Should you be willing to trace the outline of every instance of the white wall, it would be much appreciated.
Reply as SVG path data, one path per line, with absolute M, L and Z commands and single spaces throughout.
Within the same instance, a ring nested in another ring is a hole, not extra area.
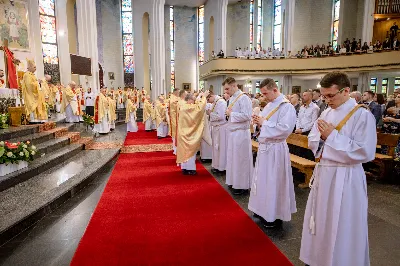
M 294 50 L 298 51 L 306 45 L 308 46 L 318 44 L 327 44 L 331 39 L 332 15 L 332 10 L 333 4 L 332 0 L 295 0 L 295 23 L 293 43 Z
M 274 1 L 272 0 L 263 0 L 263 6 L 262 4 L 263 10 L 263 25 L 262 42 L 262 46 L 264 49 L 268 49 L 268 46 L 272 48 L 273 42 L 273 33 L 274 13 L 274 8 L 273 10 L 274 5 Z
M 241 47 L 243 51 L 243 49 L 249 46 L 249 20 L 250 22 L 249 3 L 247 2 L 243 2 L 241 3 L 229 4 L 227 11 L 226 47 L 225 56 L 234 56 L 236 47 Z M 219 51 L 214 51 L 217 53 Z
M 183 88 L 182 83 L 191 83 L 191 88 L 194 90 L 198 90 L 197 71 L 197 8 L 176 6 L 174 9 L 175 31 L 175 82 L 177 88 Z
M 221 95 L 223 92 L 222 86 L 222 82 L 225 80 L 225 76 L 217 76 L 219 77 L 215 77 L 209 78 L 209 79 L 205 81 L 205 88 L 206 90 L 210 89 L 210 86 L 213 86 L 213 92 L 216 94 Z
M 124 85 L 123 61 L 122 56 L 123 53 L 122 48 L 122 38 L 121 19 L 120 0 L 103 0 L 101 3 L 102 29 L 103 43 L 103 57 L 104 61 L 103 65 L 104 75 L 104 82 L 105 86 L 109 87 L 123 87 Z M 108 77 L 108 72 L 114 72 L 115 81 L 110 81 Z
M 170 64 L 171 59 L 171 55 L 170 34 L 170 10 L 169 6 L 165 6 L 164 9 L 164 18 L 165 46 L 165 76 L 166 88 L 169 93 L 171 86 L 171 62 Z
M 341 43 L 348 37 L 351 41 L 353 37 L 358 41 L 362 36 L 363 10 L 363 6 L 364 0 L 342 0 L 341 3 L 342 4 L 341 9 L 341 13 L 342 17 L 338 18 L 340 19 L 339 34 L 339 39 Z

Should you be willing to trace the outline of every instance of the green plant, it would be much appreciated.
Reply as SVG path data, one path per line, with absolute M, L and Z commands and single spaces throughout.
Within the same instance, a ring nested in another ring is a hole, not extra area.
M 4 129 L 9 127 L 9 120 L 10 116 L 7 112 L 6 114 L 0 114 L 0 128 Z
M 19 162 L 17 161 L 26 161 L 28 162 L 33 160 L 34 159 L 34 155 L 37 154 L 37 150 L 35 146 L 30 143 L 29 141 L 25 142 L 12 143 L 1 141 L 0 142 L 0 164 L 17 163 Z
M 82 119 L 83 117 L 84 124 L 88 126 L 94 126 L 94 118 L 91 116 L 87 114 L 83 114 Z

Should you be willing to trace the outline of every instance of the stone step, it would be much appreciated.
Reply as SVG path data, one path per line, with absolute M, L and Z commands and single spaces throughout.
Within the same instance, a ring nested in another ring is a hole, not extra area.
M 95 179 L 101 171 L 112 168 L 120 149 L 108 149 L 106 150 L 88 150 L 82 151 L 66 160 L 56 166 L 41 173 L 26 181 L 4 191 L 0 192 L 0 246 L 2 245 L 33 225 L 46 215 L 52 212 L 69 199 L 73 197 L 83 188 Z
M 57 138 L 46 141 L 37 145 L 36 146 L 38 153 L 35 159 L 48 154 L 64 147 L 70 144 L 70 139 L 67 137 L 60 137 L 62 138 Z
M 47 131 L 39 132 L 7 140 L 7 141 L 11 142 L 30 141 L 34 144 L 36 145 L 62 135 L 63 133 L 73 129 L 74 128 L 74 124 L 64 124 L 64 126 L 61 126 Z
M 71 144 L 47 154 L 44 156 L 30 162 L 28 167 L 1 177 L 0 178 L 0 192 L 8 189 L 29 179 L 59 164 L 80 152 L 83 148 L 83 144 Z

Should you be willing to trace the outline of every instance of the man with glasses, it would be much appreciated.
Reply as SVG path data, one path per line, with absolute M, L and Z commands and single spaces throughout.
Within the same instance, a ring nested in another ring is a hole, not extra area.
M 341 72 L 333 72 L 324 76 L 320 83 L 322 87 L 321 94 L 331 109 L 326 110 L 315 123 L 308 137 L 309 147 L 314 153 L 319 162 L 314 169 L 314 174 L 310 184 L 311 189 L 307 204 L 304 218 L 300 257 L 302 261 L 309 265 L 346 265 L 359 266 L 370 265 L 368 239 L 368 209 L 365 172 L 361 164 L 374 160 L 377 140 L 375 119 L 371 112 L 362 105 L 358 105 L 354 99 L 350 97 L 350 82 L 348 76 Z

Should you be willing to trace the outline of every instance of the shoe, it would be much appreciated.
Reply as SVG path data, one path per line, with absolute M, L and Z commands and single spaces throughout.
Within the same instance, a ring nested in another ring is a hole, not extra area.
M 220 171 L 214 168 L 212 168 L 211 171 L 213 173 L 219 173 Z
M 259 219 L 264 219 L 262 217 L 255 213 L 253 213 L 253 217 Z
M 184 170 L 186 171 L 182 174 L 187 175 L 191 175 L 192 176 L 197 174 L 198 173 L 194 170 Z
M 228 188 L 232 189 L 232 185 L 228 185 Z
M 233 192 L 231 192 L 235 195 L 242 195 L 246 193 L 248 191 L 244 189 L 233 189 Z
M 282 227 L 283 222 L 281 221 L 283 220 L 277 219 L 273 222 L 269 222 L 265 221 L 263 222 L 263 226 L 266 228 L 278 228 Z
M 182 173 L 183 175 L 187 175 L 187 173 L 188 171 L 184 169 L 182 169 Z

